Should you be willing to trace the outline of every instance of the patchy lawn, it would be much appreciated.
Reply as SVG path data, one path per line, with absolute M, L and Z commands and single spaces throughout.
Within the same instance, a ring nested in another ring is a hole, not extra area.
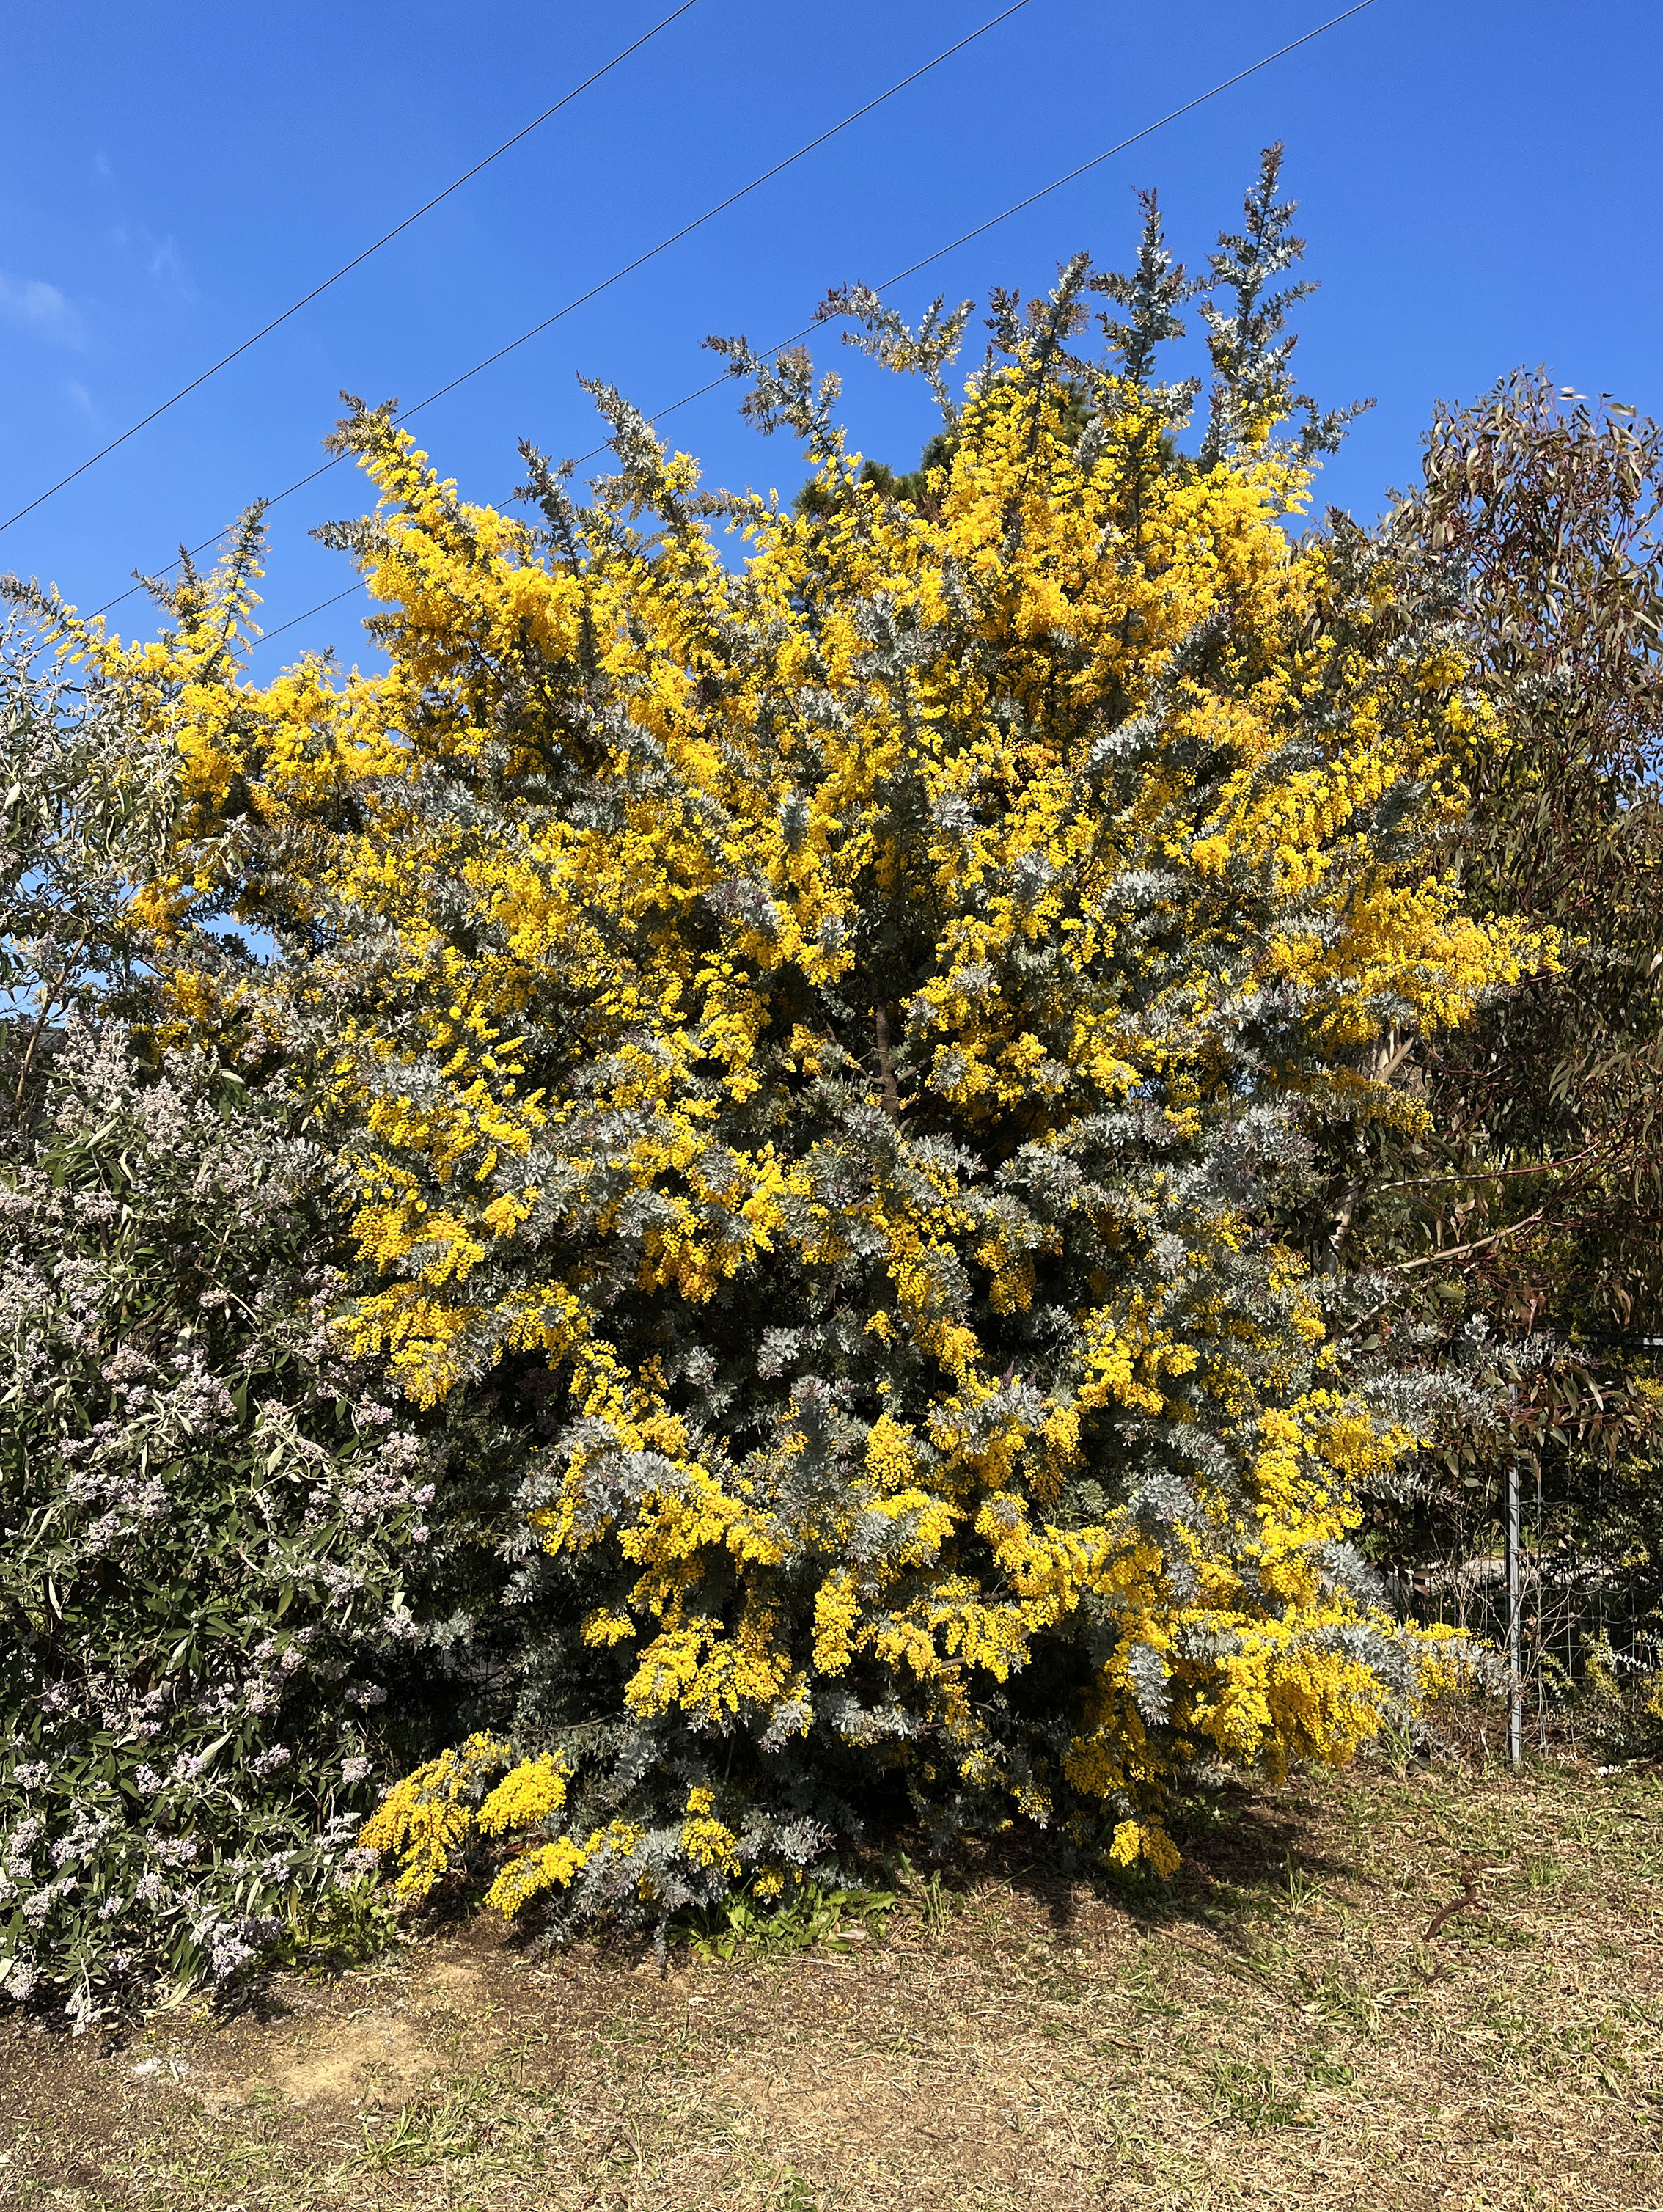
M 1663 2197 L 1663 1786 L 1652 1773 L 1404 1774 L 1374 1767 L 1346 1778 L 1304 1778 L 1276 1795 L 1228 1794 L 1192 1820 L 1184 1871 L 1168 1891 L 1071 1886 L 1039 1867 L 960 1866 L 935 1899 L 917 1888 L 864 1941 L 704 1960 L 677 1948 L 666 1972 L 635 1951 L 593 1948 L 544 1959 L 483 1920 L 425 1937 L 355 1972 L 281 1978 L 242 2016 L 158 2015 L 118 2044 L 0 2025 L 0 2204 L 32 2212 L 296 2212 L 349 2205 L 356 2212 L 865 2212 L 865 2208 L 1204 2212 L 1209 2207 L 1656 2211 Z

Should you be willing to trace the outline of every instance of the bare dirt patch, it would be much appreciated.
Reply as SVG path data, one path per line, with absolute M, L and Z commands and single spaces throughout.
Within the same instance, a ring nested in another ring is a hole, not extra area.
M 370 2008 L 341 2020 L 313 2024 L 302 2014 L 300 2026 L 269 2048 L 252 2051 L 257 2070 L 251 2075 L 233 2064 L 228 2051 L 192 2090 L 212 2106 L 247 2103 L 264 2091 L 275 2091 L 294 2106 L 348 2106 L 390 2094 L 406 2095 L 440 2069 L 441 2062 L 406 2017 L 379 2008 Z
M 629 1948 L 543 1958 L 483 1920 L 331 1981 L 288 1978 L 240 2019 L 176 2014 L 149 2021 L 124 2049 L 0 2031 L 0 2207 L 50 2212 L 1654 2212 L 1663 2202 L 1663 1788 L 1650 1776 L 1405 1777 L 1379 1771 L 1194 1808 L 1183 1873 L 1171 1889 L 1100 1889 L 993 1859 L 950 1872 L 944 1920 L 917 1900 L 867 1946 L 713 1962 L 675 1954 L 666 1973 Z M 1429 1940 L 1439 1911 L 1471 1897 Z

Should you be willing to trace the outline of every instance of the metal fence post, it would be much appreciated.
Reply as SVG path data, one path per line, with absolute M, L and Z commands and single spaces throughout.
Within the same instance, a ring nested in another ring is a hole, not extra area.
M 1508 1649 L 1509 1759 L 1514 1770 L 1521 1768 L 1523 1761 L 1523 1688 L 1521 1635 L 1522 1592 L 1519 1463 L 1516 1455 L 1508 1460 L 1506 1513 L 1506 1568 L 1508 1599 Z

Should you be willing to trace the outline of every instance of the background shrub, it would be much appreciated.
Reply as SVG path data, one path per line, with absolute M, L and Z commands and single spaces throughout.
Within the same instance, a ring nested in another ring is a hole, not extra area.
M 433 1484 L 425 1447 L 333 1352 L 324 1315 L 337 1287 L 311 1216 L 319 1164 L 312 1148 L 287 1134 L 282 1097 L 255 1095 L 207 1058 L 183 1052 L 148 1065 L 124 1030 L 74 1030 L 46 1064 L 27 1144 L 13 1146 L 0 1188 L 0 1595 L 9 1654 L 0 1692 L 0 1981 L 15 1999 L 50 1990 L 82 2024 L 116 1996 L 238 1972 L 316 1897 L 355 1871 L 349 1840 L 374 1794 L 377 1723 L 388 1672 L 417 1633 L 404 1599 L 404 1559 L 422 1542 Z
M 0 1984 L 13 1999 L 52 2000 L 82 2027 L 101 2008 L 170 1985 L 233 1976 L 337 1884 L 357 1878 L 349 1838 L 374 1795 L 389 1670 L 416 1639 L 403 1577 L 422 1553 L 437 1461 L 362 1373 L 343 1364 L 324 1318 L 338 1290 L 327 1160 L 301 1133 L 280 1075 L 251 1084 L 198 1049 L 161 1050 L 137 1018 L 152 991 L 156 950 L 130 914 L 128 890 L 167 833 L 178 792 L 172 757 L 141 744 L 106 692 L 78 693 L 39 676 L 26 638 L 12 635 L 0 666 L 0 788 L 9 792 L 0 867 L 0 957 L 9 996 L 0 1027 Z M 200 956 L 235 971 L 237 950 L 203 943 Z

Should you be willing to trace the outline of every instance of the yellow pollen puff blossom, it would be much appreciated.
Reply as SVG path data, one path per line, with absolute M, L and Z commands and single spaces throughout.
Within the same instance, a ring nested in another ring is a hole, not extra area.
M 1358 1491 L 1412 1441 L 1346 1380 L 1298 1256 L 1277 1241 L 1275 1196 L 1308 1117 L 1402 1115 L 1369 1055 L 1389 1025 L 1454 1024 L 1544 956 L 1520 931 L 1464 915 L 1448 851 L 1476 702 L 1447 637 L 1406 629 L 1381 548 L 1285 534 L 1306 478 L 1267 441 L 1187 458 L 1170 397 L 1068 352 L 1077 295 L 1051 301 L 956 401 L 923 490 L 901 499 L 846 451 L 799 363 L 762 373 L 758 410 L 807 440 L 812 498 L 710 500 L 625 403 L 603 391 L 619 463 L 583 508 L 533 456 L 536 526 L 464 501 L 383 412 L 344 426 L 379 501 L 350 542 L 377 607 L 378 672 L 309 660 L 261 687 L 189 623 L 160 651 L 64 623 L 177 753 L 188 805 L 159 909 L 236 865 L 232 908 L 307 946 L 259 986 L 300 1037 L 335 1026 L 297 1074 L 343 1164 L 363 1276 L 338 1325 L 422 1407 L 489 1388 L 537 1455 L 531 1528 L 567 1596 L 536 1616 L 559 1650 L 542 1669 L 643 1752 L 621 1802 L 550 1759 L 522 1765 L 483 1801 L 476 1832 L 518 1833 L 574 1812 L 572 1836 L 530 1843 L 498 1902 L 565 1885 L 633 1833 L 710 1879 L 765 1860 L 815 1772 L 901 1776 L 916 1793 L 1091 1833 L 1111 1861 L 1171 1868 L 1160 1808 L 1191 1759 L 1345 1758 L 1381 1722 L 1403 1650 L 1345 1582 Z M 471 1819 L 456 1769 L 403 1783 L 367 1830 L 418 1885 Z M 184 974 L 173 986 L 183 1029 L 235 1016 Z M 715 1765 L 727 1818 L 686 1796 L 685 1776 Z
M 511 1747 L 476 1733 L 458 1750 L 444 1752 L 393 1785 L 377 1810 L 361 1825 L 359 1845 L 385 1856 L 397 1855 L 400 1866 L 395 1887 L 399 1896 L 418 1899 L 428 1895 L 463 1852 L 475 1829 L 476 1797 L 484 1778 L 513 1759 Z

